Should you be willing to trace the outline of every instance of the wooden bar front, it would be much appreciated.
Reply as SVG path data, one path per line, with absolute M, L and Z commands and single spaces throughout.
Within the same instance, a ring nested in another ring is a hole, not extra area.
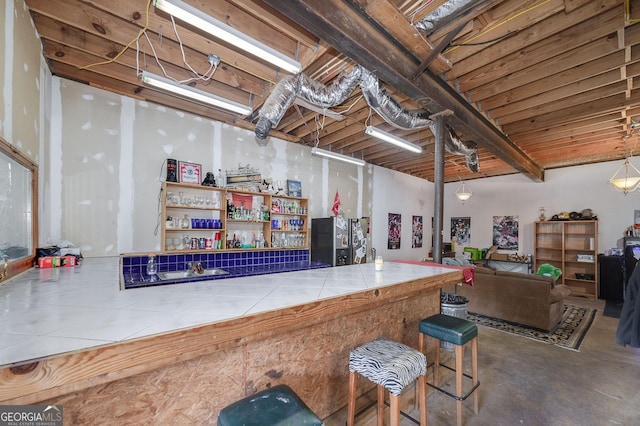
M 100 423 L 139 424 L 215 423 L 219 410 L 236 400 L 276 384 L 285 383 L 292 387 L 319 417 L 325 418 L 347 405 L 349 352 L 372 338 L 386 337 L 417 348 L 419 320 L 440 311 L 440 288 L 462 281 L 462 270 L 453 270 L 443 274 L 262 313 L 163 334 L 45 358 L 36 362 L 0 369 L 0 404 L 63 404 L 65 422 L 72 424 Z M 358 385 L 361 394 L 372 386 L 364 381 Z

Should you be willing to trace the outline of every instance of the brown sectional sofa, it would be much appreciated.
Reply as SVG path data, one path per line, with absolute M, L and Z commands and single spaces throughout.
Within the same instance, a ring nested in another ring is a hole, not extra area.
M 571 293 L 566 285 L 555 285 L 555 281 L 551 277 L 503 271 L 495 271 L 491 269 L 482 267 L 476 267 L 473 287 L 462 284 L 456 285 L 456 293 L 468 298 L 467 311 L 547 331 L 554 329 L 562 321 L 563 311 L 563 298 Z

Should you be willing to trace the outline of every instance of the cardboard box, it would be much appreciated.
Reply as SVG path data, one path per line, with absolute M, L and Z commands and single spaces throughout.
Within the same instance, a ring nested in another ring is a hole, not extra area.
M 501 253 L 492 253 L 489 258 L 491 260 L 501 261 L 502 260 L 509 260 L 509 254 Z
M 45 257 L 40 257 L 38 260 L 38 268 L 46 268 L 65 267 L 76 266 L 76 256 L 47 256 Z

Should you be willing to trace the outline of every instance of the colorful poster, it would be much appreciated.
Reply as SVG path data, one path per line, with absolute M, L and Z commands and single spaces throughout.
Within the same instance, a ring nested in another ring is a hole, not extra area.
M 423 244 L 422 245 L 423 235 L 423 220 L 422 216 L 413 216 L 412 227 L 412 248 L 421 248 Z
M 518 237 L 519 221 L 518 216 L 493 216 L 493 245 L 499 249 L 512 250 L 518 250 L 519 244 Z
M 451 235 L 450 233 L 451 241 L 456 241 L 456 244 L 465 245 L 470 243 L 470 217 L 452 217 L 451 220 Z
M 389 213 L 388 218 L 388 249 L 399 249 L 401 242 L 401 215 L 399 214 Z

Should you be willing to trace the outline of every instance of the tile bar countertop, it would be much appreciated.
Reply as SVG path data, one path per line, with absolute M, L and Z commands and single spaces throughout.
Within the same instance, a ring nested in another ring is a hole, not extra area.
M 441 287 L 461 282 L 463 272 L 445 267 L 386 262 L 383 271 L 375 271 L 374 263 L 301 271 L 119 291 L 118 258 L 93 258 L 76 267 L 31 270 L 10 280 L 0 287 L 0 334 L 3 344 L 0 348 L 0 404 L 30 404 L 53 400 L 64 395 L 93 399 L 99 393 L 124 387 L 132 391 L 127 398 L 133 398 L 136 378 L 144 374 L 184 374 L 177 366 L 194 359 L 214 363 L 207 367 L 221 378 L 228 369 L 219 362 L 241 363 L 248 345 L 254 350 L 268 350 L 269 345 L 278 345 L 282 338 L 308 333 L 321 346 L 331 345 L 332 334 L 322 329 L 328 324 L 339 328 L 349 321 L 378 321 L 383 328 L 403 326 L 404 322 L 397 323 L 395 316 L 416 322 L 421 315 L 439 311 Z M 296 360 L 295 355 L 281 353 L 270 368 L 286 369 Z M 323 394 L 317 402 L 329 413 L 336 402 L 330 394 Z M 327 378 L 314 374 L 317 363 L 303 363 L 300 367 L 316 381 Z M 73 415 L 84 416 L 83 405 L 72 403 Z M 231 394 L 217 394 L 216 401 L 230 402 Z M 347 378 L 336 375 L 327 386 Z M 240 394 L 245 384 L 238 383 L 234 393 Z M 395 312 L 394 317 L 386 317 L 389 308 Z M 188 385 L 177 376 L 169 379 Z M 239 370 L 237 380 L 243 380 L 244 374 Z M 255 380 L 267 373 L 261 371 Z M 323 357 L 323 362 L 336 362 Z M 196 401 L 187 401 L 192 408 Z M 307 356 L 316 356 L 315 350 Z
M 49 356 L 147 336 L 339 296 L 360 291 L 451 272 L 448 268 L 385 262 L 383 272 L 374 272 L 374 263 L 284 273 L 126 290 L 119 290 L 118 273 L 118 258 L 86 258 L 80 266 L 54 269 L 32 269 L 0 285 L 0 365 L 20 363 Z

